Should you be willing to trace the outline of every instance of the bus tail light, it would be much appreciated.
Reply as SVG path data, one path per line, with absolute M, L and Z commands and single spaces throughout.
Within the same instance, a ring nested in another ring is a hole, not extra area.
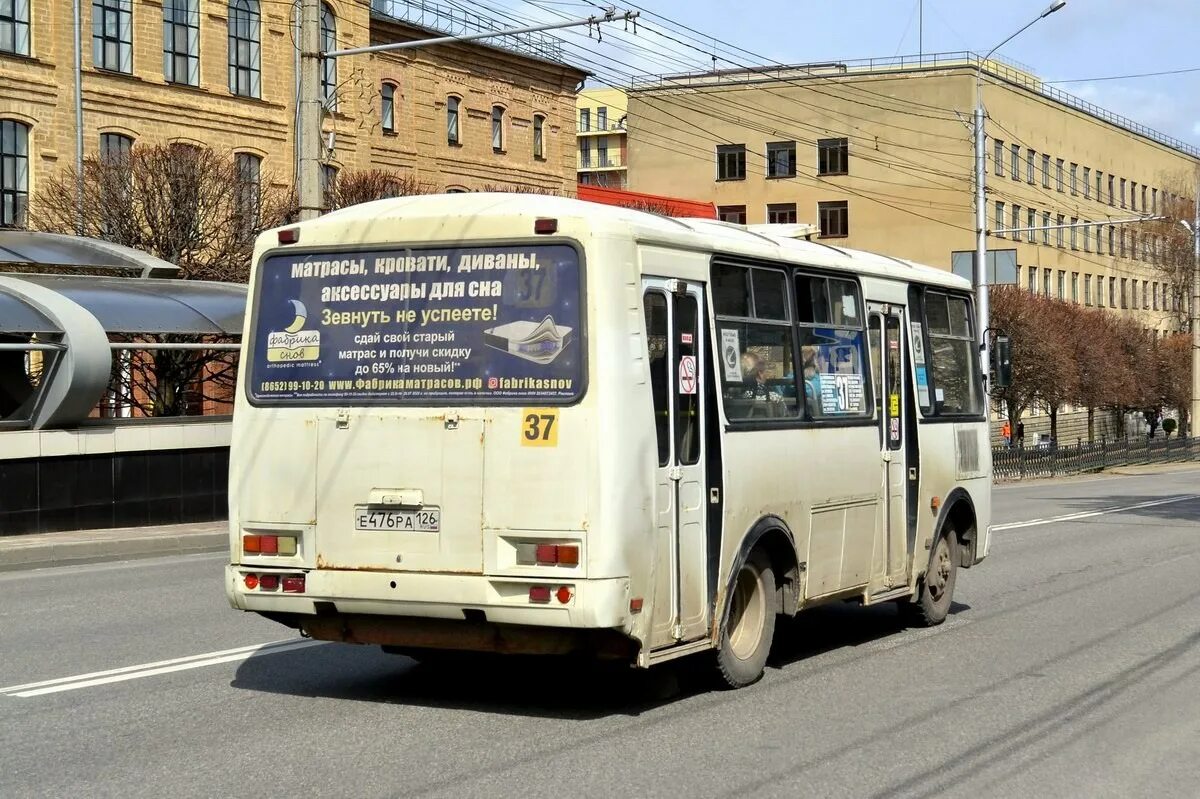
M 579 545 L 569 545 L 537 544 L 536 549 L 536 564 L 543 565 L 575 566 L 579 564 Z
M 243 536 L 243 552 L 247 554 L 268 555 L 284 555 L 291 556 L 297 554 L 297 538 L 293 536 L 261 535 L 252 535 L 248 534 Z
M 551 596 L 551 591 L 549 586 L 531 586 L 529 590 L 529 601 L 532 603 L 546 604 L 550 602 Z
M 292 228 L 286 228 L 278 231 L 278 244 L 289 244 L 298 243 L 300 236 L 300 232 L 299 228 L 294 227 Z
M 292 575 L 282 577 L 282 588 L 284 593 L 305 593 L 305 575 Z
M 555 593 L 556 597 L 561 604 L 567 604 L 570 600 L 573 594 L 572 589 L 568 586 L 560 586 Z
M 534 230 L 535 234 L 548 235 L 556 233 L 558 228 L 558 220 L 553 218 L 539 218 L 535 220 Z
M 255 590 L 259 584 L 259 577 L 255 574 L 251 573 L 244 576 L 244 584 L 248 590 Z
M 273 591 L 279 588 L 279 575 L 273 574 L 265 574 L 260 577 L 259 582 L 261 590 Z

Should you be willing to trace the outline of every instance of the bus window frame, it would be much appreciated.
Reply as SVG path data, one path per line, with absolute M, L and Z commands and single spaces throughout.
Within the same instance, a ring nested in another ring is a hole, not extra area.
M 334 253 L 351 255 L 355 253 L 389 250 L 418 252 L 422 251 L 524 246 L 537 247 L 564 245 L 571 247 L 576 253 L 579 272 L 579 310 L 580 320 L 577 340 L 581 351 L 581 377 L 579 389 L 575 397 L 568 401 L 529 397 L 498 399 L 483 404 L 473 399 L 432 402 L 426 400 L 397 400 L 387 397 L 325 400 L 303 399 L 285 399 L 264 401 L 253 392 L 251 384 L 254 354 L 257 345 L 261 292 L 256 291 L 248 298 L 251 304 L 246 333 L 243 337 L 242 358 L 243 368 L 239 368 L 238 381 L 248 404 L 256 408 L 391 408 L 402 409 L 425 408 L 500 408 L 545 407 L 568 408 L 581 404 L 587 396 L 590 386 L 588 303 L 588 273 L 585 248 L 577 239 L 564 236 L 544 237 L 523 236 L 496 239 L 486 238 L 465 242 L 461 239 L 426 241 L 416 244 L 392 241 L 358 242 L 348 246 L 322 245 L 303 247 L 288 245 L 270 247 L 253 260 L 249 289 L 258 288 L 260 279 L 260 266 L 274 256 L 294 253 L 313 254 Z
M 930 401 L 929 410 L 917 403 L 916 408 L 920 413 L 919 424 L 939 424 L 987 421 L 987 410 L 990 399 L 982 383 L 982 374 L 978 356 L 977 321 L 973 295 L 968 292 L 939 285 L 911 282 L 909 288 L 910 323 L 919 319 L 922 332 L 922 346 L 926 355 L 926 372 Z M 975 356 L 972 360 L 975 380 L 982 399 L 983 410 L 977 413 L 964 413 L 944 412 L 938 408 L 936 399 L 937 381 L 933 364 L 932 338 L 927 315 L 926 292 L 931 291 L 966 301 L 970 341 L 976 344 L 971 350 Z M 916 375 L 910 359 L 910 380 L 914 382 L 914 400 Z
M 813 417 L 809 415 L 806 392 L 807 386 L 806 381 L 801 380 L 801 393 L 806 398 L 802 415 L 807 425 L 813 427 L 847 427 L 873 425 L 878 423 L 875 407 L 874 387 L 872 381 L 874 364 L 871 357 L 869 341 L 869 313 L 863 287 L 858 275 L 803 266 L 791 268 L 789 293 L 794 304 L 798 277 L 811 277 L 829 280 L 834 279 L 853 284 L 857 292 L 857 310 L 862 322 L 860 327 L 838 326 L 829 323 L 826 327 L 859 331 L 861 344 L 860 352 L 864 366 L 863 377 L 864 402 L 869 413 L 853 415 Z M 800 343 L 801 329 L 815 329 L 821 323 L 800 323 L 798 315 L 792 314 L 796 340 L 795 355 L 799 368 L 796 373 L 798 377 L 802 374 Z
M 785 273 L 785 284 L 790 320 L 786 323 L 791 329 L 792 342 L 793 376 L 797 381 L 798 401 L 803 405 L 804 390 L 802 380 L 798 380 L 800 372 L 800 335 L 795 302 L 795 277 L 797 273 L 852 282 L 857 287 L 860 313 L 866 314 L 867 300 L 860 276 L 855 272 L 830 269 L 787 261 L 778 261 L 715 252 L 709 260 L 706 299 L 709 320 L 710 350 L 714 359 L 719 356 L 718 325 L 720 320 L 752 323 L 771 320 L 748 319 L 719 315 L 716 311 L 712 277 L 713 268 L 718 265 L 781 270 Z M 714 390 L 718 397 L 723 432 L 747 432 L 789 429 L 806 429 L 874 427 L 879 423 L 873 404 L 873 387 L 864 385 L 871 414 L 846 418 L 833 417 L 817 419 L 809 417 L 804 406 L 795 417 L 776 419 L 756 419 L 750 420 L 730 419 L 726 413 L 719 364 L 715 364 Z M 874 366 L 868 346 L 864 345 L 864 359 L 869 377 Z M 868 328 L 864 322 L 864 343 Z

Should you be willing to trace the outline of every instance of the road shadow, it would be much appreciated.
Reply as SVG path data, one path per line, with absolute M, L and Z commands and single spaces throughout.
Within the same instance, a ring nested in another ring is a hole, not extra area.
M 1128 516 L 1161 521 L 1190 522 L 1200 522 L 1200 483 L 1195 492 L 1187 494 L 1166 495 L 1156 494 L 1111 494 L 1095 497 L 1065 497 L 1059 500 L 1060 509 L 1057 514 L 1082 513 L 1115 508 L 1129 508 L 1111 515 L 1116 516 Z M 1129 507 L 1137 505 L 1147 505 L 1143 507 Z M 1178 500 L 1169 502 L 1163 500 Z
M 588 721 L 609 716 L 634 716 L 683 699 L 718 690 L 707 654 L 683 658 L 647 670 L 633 669 L 624 664 L 595 662 L 584 658 L 465 655 L 421 663 L 403 656 L 386 654 L 379 647 L 342 644 L 329 644 L 252 657 L 240 664 L 230 686 L 241 690 L 305 697 L 476 711 L 487 713 Z M 862 608 L 845 602 L 807 610 L 794 619 L 779 618 L 768 669 L 784 669 L 808 658 L 905 634 L 910 629 L 892 604 Z M 955 602 L 950 612 L 964 612 L 969 606 Z

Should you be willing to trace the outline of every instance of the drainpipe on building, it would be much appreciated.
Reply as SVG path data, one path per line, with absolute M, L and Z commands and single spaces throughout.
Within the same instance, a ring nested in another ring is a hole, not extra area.
M 84 236 L 84 193 L 82 83 L 81 25 L 81 0 L 73 0 L 74 42 L 74 89 L 76 140 L 76 157 L 75 161 L 76 177 L 76 235 Z

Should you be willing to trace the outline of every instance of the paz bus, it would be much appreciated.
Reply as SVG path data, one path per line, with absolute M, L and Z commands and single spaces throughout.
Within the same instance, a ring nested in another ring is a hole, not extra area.
M 803 240 L 783 229 L 668 217 L 561 198 L 479 192 L 374 201 L 261 235 L 256 245 L 231 448 L 229 601 L 316 639 L 374 645 L 419 659 L 449 650 L 592 655 L 645 667 L 703 651 L 728 686 L 748 685 L 762 675 L 777 619 L 826 602 L 895 603 L 918 624 L 933 625 L 947 617 L 957 573 L 987 556 L 990 509 L 990 451 L 970 286 L 948 272 L 897 259 Z

